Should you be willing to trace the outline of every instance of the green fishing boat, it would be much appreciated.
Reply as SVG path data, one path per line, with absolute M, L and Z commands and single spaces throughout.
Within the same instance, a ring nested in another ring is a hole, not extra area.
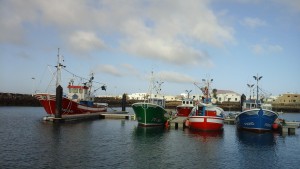
M 160 98 L 151 98 L 146 102 L 133 103 L 132 107 L 136 115 L 139 125 L 146 126 L 159 126 L 164 125 L 167 119 L 168 118 L 164 116 L 167 112 L 164 108 L 165 104 L 165 100 Z
M 152 71 L 152 76 L 150 84 L 150 91 L 149 98 L 143 102 L 140 102 L 132 104 L 132 107 L 135 113 L 137 121 L 138 121 L 139 125 L 144 126 L 160 126 L 164 125 L 168 118 L 167 116 L 167 112 L 165 109 L 165 101 L 164 97 L 160 94 L 161 88 L 161 84 L 164 82 L 158 82 L 157 80 L 156 85 L 154 82 L 153 73 Z M 156 90 L 156 94 L 152 94 L 152 90 Z

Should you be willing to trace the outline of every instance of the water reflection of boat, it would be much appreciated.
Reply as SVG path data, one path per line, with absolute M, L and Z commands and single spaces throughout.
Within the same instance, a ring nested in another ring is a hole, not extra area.
M 238 132 L 237 133 L 236 131 L 239 142 L 243 143 L 247 145 L 260 146 L 270 146 L 276 144 L 276 140 L 274 134 L 276 134 L 272 132 L 258 133 L 260 134 L 249 131 L 241 130 Z
M 164 127 L 165 126 L 157 127 L 158 126 L 154 127 L 156 126 L 151 127 L 147 127 L 137 126 L 138 127 L 134 128 L 134 132 L 136 136 L 154 136 L 162 134 L 166 131 Z
M 223 132 L 224 134 L 223 130 L 211 131 L 205 131 L 189 130 L 185 130 L 189 135 L 194 137 L 199 138 L 204 142 L 206 142 L 212 139 L 223 138 Z

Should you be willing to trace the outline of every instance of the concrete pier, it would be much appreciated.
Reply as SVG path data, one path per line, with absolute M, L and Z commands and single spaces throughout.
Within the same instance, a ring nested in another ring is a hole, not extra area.
M 295 135 L 296 133 L 296 128 L 300 127 L 296 125 L 284 125 L 281 127 L 281 131 L 283 135 L 289 134 L 290 135 Z
M 231 118 L 225 118 L 224 120 L 224 124 L 230 124 L 234 125 L 235 123 L 235 119 Z
M 67 115 L 62 115 L 61 119 L 60 117 L 59 120 L 62 121 L 71 121 L 89 119 L 122 119 L 135 120 L 135 114 L 128 114 L 128 112 L 125 112 L 122 111 L 118 112 L 105 112 L 95 113 L 85 114 Z M 57 122 L 58 119 L 56 117 L 52 116 L 48 116 L 43 118 L 44 121 Z
M 123 119 L 132 120 L 136 120 L 135 114 L 116 114 L 104 113 L 106 114 L 101 114 L 100 116 L 105 119 Z
M 177 117 L 169 121 L 170 127 L 171 128 L 180 129 L 184 129 L 186 127 L 185 124 L 185 120 L 186 122 L 187 117 Z

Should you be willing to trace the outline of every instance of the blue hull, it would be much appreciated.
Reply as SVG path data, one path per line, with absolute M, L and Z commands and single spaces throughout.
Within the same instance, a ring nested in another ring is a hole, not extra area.
M 277 113 L 270 110 L 264 109 L 250 109 L 252 110 L 247 110 L 240 113 L 236 118 L 236 124 L 238 128 L 250 130 L 261 131 L 268 131 L 272 129 L 272 125 L 276 119 L 277 119 L 278 115 Z

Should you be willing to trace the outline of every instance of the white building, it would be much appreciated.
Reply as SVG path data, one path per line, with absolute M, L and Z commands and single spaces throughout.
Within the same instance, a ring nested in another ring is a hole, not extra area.
M 174 96 L 168 95 L 170 96 L 164 96 L 165 100 L 168 101 L 176 101 L 178 99 Z
M 241 95 L 235 92 L 228 90 L 217 90 L 217 101 L 222 103 L 223 102 L 240 102 Z
M 131 100 L 145 100 L 147 95 L 147 93 L 133 93 L 129 95 L 127 95 L 130 101 Z
M 275 101 L 275 99 L 276 101 L 279 96 L 271 96 L 269 97 L 264 99 L 265 102 L 271 103 Z

